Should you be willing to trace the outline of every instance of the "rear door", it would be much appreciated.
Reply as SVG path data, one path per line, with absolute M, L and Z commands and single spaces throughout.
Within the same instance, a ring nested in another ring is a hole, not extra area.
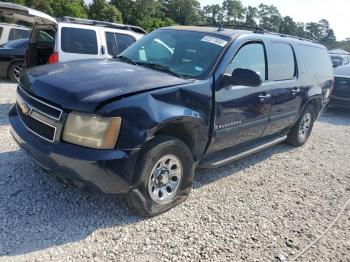
M 270 119 L 263 136 L 271 135 L 284 130 L 292 125 L 296 121 L 302 101 L 304 91 L 298 78 L 298 74 L 299 74 L 297 61 L 294 48 L 290 43 L 282 41 L 281 42 L 272 40 L 268 46 L 268 54 L 269 80 L 271 88 L 269 92 L 271 96 L 271 100 Z

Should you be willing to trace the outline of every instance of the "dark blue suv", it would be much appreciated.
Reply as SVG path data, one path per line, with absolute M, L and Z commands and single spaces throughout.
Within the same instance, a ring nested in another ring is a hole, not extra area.
M 113 59 L 102 60 L 78 61 L 32 68 L 22 75 L 17 91 L 17 104 L 10 110 L 9 117 L 14 138 L 45 170 L 79 186 L 89 186 L 106 193 L 126 193 L 129 206 L 135 213 L 144 216 L 152 216 L 168 210 L 186 199 L 191 189 L 195 167 L 211 168 L 223 165 L 284 141 L 295 146 L 303 145 L 309 137 L 315 120 L 328 101 L 333 85 L 333 71 L 330 58 L 325 47 L 305 40 L 269 33 L 259 30 L 255 32 L 211 27 L 186 27 L 178 26 L 156 30 L 146 36 Z

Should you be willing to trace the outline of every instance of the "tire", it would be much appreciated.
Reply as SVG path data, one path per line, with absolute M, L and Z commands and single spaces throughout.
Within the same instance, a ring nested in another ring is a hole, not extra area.
M 182 202 L 186 200 L 191 190 L 194 176 L 194 162 L 192 152 L 184 142 L 175 138 L 164 136 L 159 136 L 152 140 L 141 150 L 140 155 L 137 161 L 135 170 L 133 188 L 127 195 L 126 199 L 130 210 L 138 216 L 147 217 L 151 217 L 167 211 Z
M 302 145 L 305 144 L 309 137 L 312 131 L 313 127 L 316 117 L 315 109 L 314 109 L 313 105 L 309 104 L 305 109 L 296 123 L 292 128 L 289 133 L 287 138 L 286 143 L 297 147 Z
M 24 62 L 15 62 L 11 64 L 8 71 L 8 75 L 12 82 L 18 82 L 18 80 L 22 71 L 24 68 Z

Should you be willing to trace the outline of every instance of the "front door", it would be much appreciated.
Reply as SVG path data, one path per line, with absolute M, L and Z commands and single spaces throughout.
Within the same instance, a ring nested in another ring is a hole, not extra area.
M 213 140 L 211 146 L 208 151 L 216 151 L 239 145 L 258 138 L 262 135 L 269 120 L 270 102 L 270 93 L 269 95 L 270 83 L 263 83 L 267 79 L 266 52 L 263 42 L 248 42 L 242 46 L 236 54 L 224 74 L 231 75 L 234 70 L 238 68 L 251 69 L 260 75 L 263 81 L 262 85 L 258 87 L 244 86 L 237 86 L 231 85 L 220 88 L 215 94 L 216 112 L 214 132 Z

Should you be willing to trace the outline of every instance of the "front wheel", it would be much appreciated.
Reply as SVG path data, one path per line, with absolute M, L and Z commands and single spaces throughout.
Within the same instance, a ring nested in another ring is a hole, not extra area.
M 128 194 L 126 198 L 130 209 L 137 215 L 145 217 L 155 216 L 168 210 L 182 202 L 187 198 L 191 190 L 194 174 L 194 162 L 192 152 L 184 142 L 175 138 L 164 136 L 160 136 L 151 141 L 141 150 L 140 155 L 135 168 L 135 176 L 133 189 Z
M 311 104 L 309 104 L 304 111 L 297 122 L 296 123 L 292 128 L 289 133 L 286 142 L 291 145 L 296 146 L 300 146 L 306 143 L 312 131 L 314 123 L 316 118 L 316 114 L 314 108 Z

